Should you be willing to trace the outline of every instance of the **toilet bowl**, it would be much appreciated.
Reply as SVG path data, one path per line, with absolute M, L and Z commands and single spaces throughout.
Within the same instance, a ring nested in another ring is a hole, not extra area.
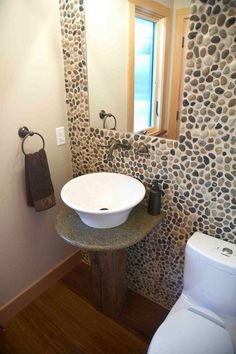
M 149 349 L 148 354 L 226 354 L 234 354 L 231 338 L 227 330 L 215 323 L 189 310 L 181 310 L 168 318 L 160 327 L 157 334 L 154 336 Z
M 165 320 L 155 333 L 148 350 L 148 354 L 236 354 L 236 245 L 197 232 L 188 241 L 185 252 L 184 283 L 183 292 Z

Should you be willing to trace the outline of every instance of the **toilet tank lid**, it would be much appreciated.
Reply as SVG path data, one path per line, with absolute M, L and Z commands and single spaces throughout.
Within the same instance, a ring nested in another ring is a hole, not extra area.
M 228 332 L 224 328 L 205 318 L 186 309 L 175 312 L 173 315 L 167 317 L 167 318 L 159 328 L 155 334 L 149 347 L 148 354 L 174 354 L 197 354 L 201 353 L 214 354 L 232 354 L 234 353 L 232 341 Z
M 232 243 L 213 237 L 207 235 L 200 232 L 195 232 L 190 238 L 187 243 L 187 247 L 186 250 L 191 252 L 192 250 L 203 257 L 209 263 L 227 272 L 231 273 L 235 275 L 236 273 L 236 245 Z

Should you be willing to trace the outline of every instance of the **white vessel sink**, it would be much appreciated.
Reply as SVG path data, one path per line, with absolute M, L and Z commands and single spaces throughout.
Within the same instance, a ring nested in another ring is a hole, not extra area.
M 143 200 L 145 193 L 145 188 L 141 182 L 134 178 L 123 174 L 101 172 L 103 173 L 94 173 L 81 176 L 74 178 L 64 185 L 61 192 L 61 197 L 64 203 L 76 211 L 84 223 L 90 227 L 99 228 L 110 228 L 118 226 L 126 221 L 133 207 Z

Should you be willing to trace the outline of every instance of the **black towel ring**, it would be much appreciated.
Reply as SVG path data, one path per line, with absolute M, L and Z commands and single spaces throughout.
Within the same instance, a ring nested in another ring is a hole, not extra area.
M 27 155 L 24 150 L 24 144 L 26 139 L 30 136 L 37 135 L 42 139 L 43 145 L 43 149 L 45 149 L 45 141 L 42 135 L 41 134 L 36 132 L 31 131 L 30 132 L 28 128 L 24 126 L 24 127 L 19 128 L 18 133 L 18 135 L 22 138 L 23 138 L 21 146 L 22 151 L 24 155 Z

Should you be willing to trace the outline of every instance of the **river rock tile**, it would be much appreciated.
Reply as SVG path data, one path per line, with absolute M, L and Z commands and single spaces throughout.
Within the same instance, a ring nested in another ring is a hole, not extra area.
M 131 247 L 128 253 L 128 283 L 129 287 L 165 307 L 170 308 L 181 293 L 184 261 L 184 251 L 187 240 L 194 231 L 202 231 L 212 236 L 236 243 L 236 127 L 235 96 L 236 62 L 235 55 L 236 49 L 235 0 L 191 0 L 191 12 L 190 31 L 187 54 L 187 68 L 184 80 L 185 84 L 179 143 L 174 141 L 100 129 L 90 128 L 89 121 L 88 81 L 87 76 L 84 0 L 59 0 L 60 19 L 65 76 L 65 88 L 72 163 L 74 176 L 98 171 L 117 172 L 128 174 L 143 181 L 147 191 L 146 201 L 153 179 L 158 178 L 163 191 L 162 207 L 165 217 L 163 223 L 155 228 L 143 241 Z M 107 144 L 111 138 L 124 139 L 132 144 L 133 148 L 140 142 L 147 143 L 151 157 L 144 158 L 135 154 L 134 149 L 128 152 L 117 151 L 112 162 L 107 162 L 107 149 L 98 147 L 98 144 Z M 83 254 L 84 261 L 89 262 L 88 254 Z

